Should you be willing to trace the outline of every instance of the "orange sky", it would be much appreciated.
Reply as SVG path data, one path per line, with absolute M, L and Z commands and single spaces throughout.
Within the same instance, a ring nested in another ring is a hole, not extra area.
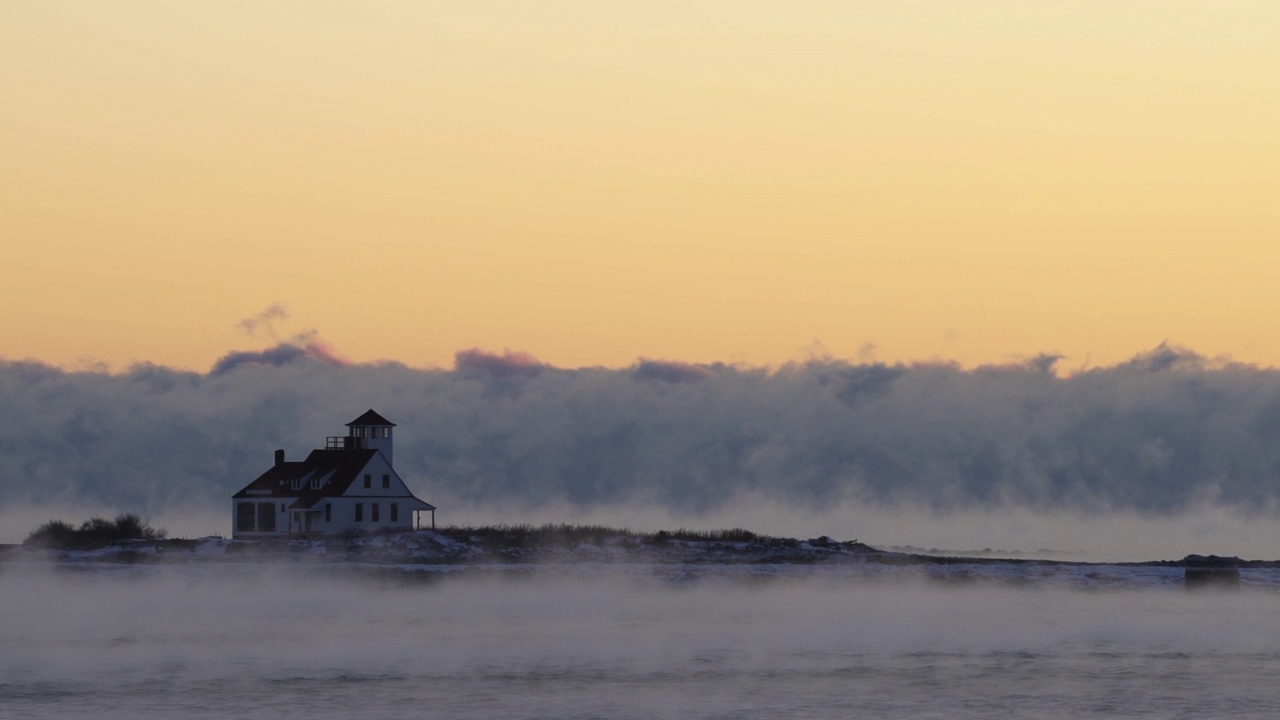
M 518 349 L 560 366 L 627 365 L 639 356 L 773 365 L 818 352 L 891 361 L 942 358 L 973 365 L 1053 351 L 1073 365 L 1113 363 L 1167 339 L 1210 355 L 1280 366 L 1280 81 L 1280 5 L 1273 2 L 799 2 L 176 3 L 126 2 L 9 3 L 0 8 L 0 301 L 0 357 L 79 367 L 102 361 L 119 370 L 138 360 L 203 370 L 229 350 L 266 346 L 237 326 L 276 302 L 289 308 L 280 336 L 313 329 L 351 359 L 448 366 L 461 348 Z

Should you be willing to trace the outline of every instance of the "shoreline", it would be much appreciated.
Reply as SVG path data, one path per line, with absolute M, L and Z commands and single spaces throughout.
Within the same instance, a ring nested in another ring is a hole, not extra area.
M 1016 557 L 945 555 L 882 550 L 857 541 L 838 541 L 825 537 L 803 540 L 749 535 L 741 539 L 717 539 L 713 533 L 660 533 L 646 534 L 621 531 L 544 533 L 532 539 L 530 530 L 451 528 L 439 530 L 418 530 L 350 537 L 326 536 L 306 538 L 232 539 L 216 536 L 192 539 L 129 540 L 94 548 L 74 549 L 45 549 L 16 544 L 0 544 L 0 564 L 31 562 L 133 564 L 246 561 L 261 562 L 307 560 L 375 565 L 489 566 L 602 563 L 668 565 L 788 565 L 811 566 L 854 564 L 890 566 L 981 566 L 1062 568 L 1121 567 L 1185 568 L 1198 565 L 1227 563 L 1241 569 L 1280 569 L 1280 560 L 1248 560 L 1190 555 L 1180 559 L 1115 562 Z

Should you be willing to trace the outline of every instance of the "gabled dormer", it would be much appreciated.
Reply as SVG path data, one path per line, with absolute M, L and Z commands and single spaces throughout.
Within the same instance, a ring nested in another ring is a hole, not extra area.
M 370 408 L 366 413 L 347 424 L 349 431 L 349 437 L 359 439 L 351 443 L 355 446 L 380 451 L 386 459 L 388 464 L 393 464 L 393 433 L 392 429 L 395 425 Z

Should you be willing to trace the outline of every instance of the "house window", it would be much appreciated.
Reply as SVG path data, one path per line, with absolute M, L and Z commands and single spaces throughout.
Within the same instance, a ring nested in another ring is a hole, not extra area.
M 372 503 L 371 510 L 371 522 L 379 522 L 380 516 L 379 512 L 380 508 L 378 503 Z
M 280 512 L 282 513 L 286 511 L 286 507 L 284 503 L 280 503 Z
M 371 488 L 371 474 L 365 474 L 363 477 L 364 484 L 364 488 L 368 489 Z
M 354 522 L 363 522 L 363 503 L 356 503 L 354 506 Z
M 255 503 L 243 502 L 236 505 L 236 531 L 251 532 L 255 530 Z
M 291 485 L 291 489 L 296 490 L 300 489 L 301 485 L 301 478 L 293 478 Z
M 398 522 L 398 503 L 391 503 L 390 506 L 389 518 L 390 522 L 394 523 Z
M 316 477 L 311 480 L 310 489 L 316 490 L 320 488 L 320 477 Z
M 324 512 L 325 522 L 328 523 L 332 522 L 332 507 L 330 503 L 325 503 L 324 508 Z
M 258 504 L 257 513 L 257 530 L 263 532 L 276 532 L 276 518 L 274 502 L 263 502 Z
M 390 478 L 389 474 L 382 474 L 382 489 L 390 489 Z

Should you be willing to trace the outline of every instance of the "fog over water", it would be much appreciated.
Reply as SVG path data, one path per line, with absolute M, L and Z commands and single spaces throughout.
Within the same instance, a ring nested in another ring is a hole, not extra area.
M 0 542 L 15 542 L 50 516 L 78 521 L 93 513 L 136 512 L 182 536 L 228 532 L 228 497 L 268 466 L 277 447 L 296 459 L 343 429 L 344 423 L 371 406 L 397 423 L 395 466 L 417 493 L 440 507 L 441 522 L 603 522 L 640 529 L 736 526 L 790 536 L 828 535 L 875 544 L 956 550 L 1051 550 L 1102 559 L 1175 558 L 1193 552 L 1274 558 L 1280 543 L 1280 371 L 1199 356 L 1164 344 L 1115 366 L 1064 370 L 1064 361 L 1048 354 L 1004 365 L 966 369 L 946 363 L 887 364 L 820 357 L 775 369 L 643 359 L 623 369 L 552 367 L 523 352 L 459 351 L 454 369 L 416 369 L 397 364 L 351 364 L 312 336 L 263 350 L 229 353 L 206 374 L 141 364 L 120 373 L 60 370 L 36 362 L 0 361 Z
M 1194 595 L 1174 590 L 1083 591 L 972 586 L 944 588 L 918 581 L 877 582 L 826 574 L 747 582 L 706 573 L 702 580 L 677 582 L 658 574 L 571 574 L 548 568 L 518 580 L 507 574 L 452 574 L 432 582 L 393 584 L 336 569 L 281 566 L 182 566 L 73 570 L 11 565 L 0 568 L 0 705 L 9 717 L 130 717 L 176 713 L 191 717 L 767 717 L 985 717 L 1010 710 L 1027 717 L 1263 717 L 1280 709 L 1273 679 L 1280 670 L 1280 620 L 1273 591 Z

